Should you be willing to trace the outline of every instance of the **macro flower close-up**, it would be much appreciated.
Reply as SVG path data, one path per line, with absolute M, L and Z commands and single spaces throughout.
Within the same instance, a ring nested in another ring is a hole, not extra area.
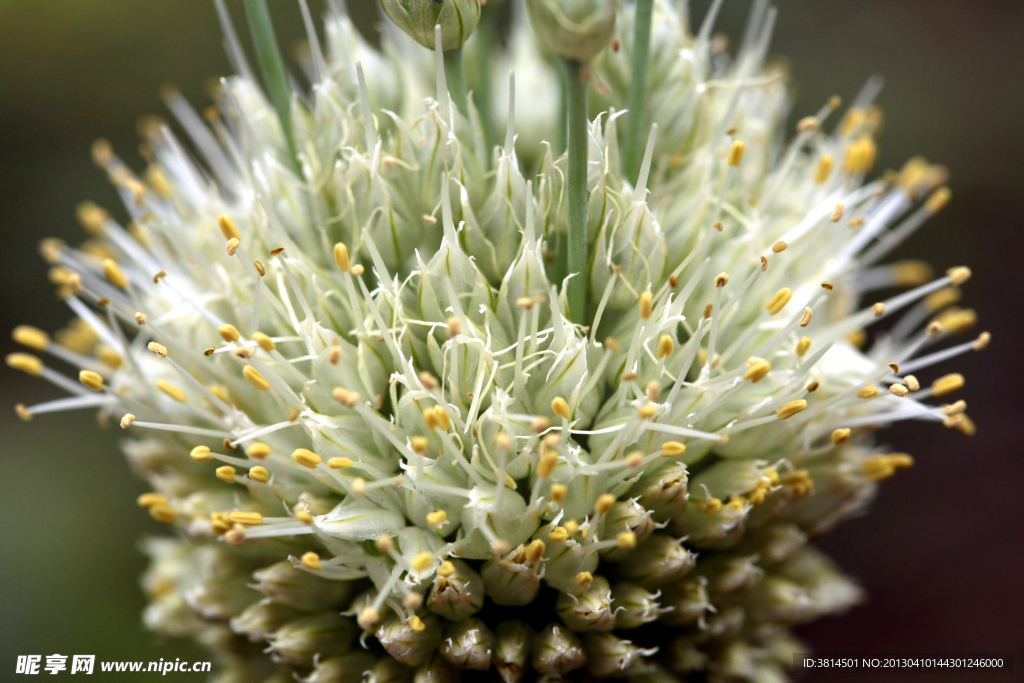
M 31 573 L 135 614 L 136 623 L 66 643 L 116 643 L 128 629 L 146 651 L 100 650 L 94 673 L 148 671 L 227 683 L 416 683 L 492 681 L 781 682 L 803 677 L 804 652 L 955 654 L 1002 662 L 1020 643 L 1021 464 L 1010 444 L 1019 442 L 1019 336 L 1019 235 L 1004 237 L 1015 220 L 975 208 L 996 187 L 956 157 L 932 161 L 933 141 L 882 108 L 908 94 L 882 88 L 887 71 L 910 68 L 905 58 L 845 63 L 846 38 L 861 40 L 863 15 L 830 16 L 830 64 L 861 84 L 809 101 L 798 89 L 800 62 L 777 55 L 776 34 L 789 21 L 809 31 L 816 15 L 804 3 L 662 0 L 209 0 L 201 15 L 182 14 L 178 51 L 223 47 L 225 65 L 190 56 L 157 91 L 165 113 L 139 119 L 136 143 L 102 137 L 75 150 L 110 187 L 94 200 L 69 195 L 61 174 L 44 170 L 46 199 L 75 207 L 53 220 L 17 223 L 5 213 L 6 269 L 41 256 L 28 272 L 56 292 L 55 300 L 3 282 L 12 319 L 5 363 L 21 394 L 7 391 L 5 522 L 16 594 L 36 595 Z M 42 626 L 1 664 L 20 674 L 86 672 L 75 651 Z M 900 633 L 963 619 L 964 609 L 992 626 L 990 640 L 903 638 Z M 915 599 L 872 588 L 877 577 L 899 572 L 901 546 L 935 563 L 902 575 Z M 935 148 L 1017 145 L 967 125 L 936 135 Z M 66 598 L 38 607 L 12 597 L 10 627 L 62 619 Z M 76 119 L 74 96 L 95 101 L 80 84 L 56 100 L 63 123 Z M 970 211 L 948 223 L 963 165 Z M 914 140 L 914 151 L 899 160 L 884 154 L 887 135 Z M 932 70 L 939 103 L 960 97 Z M 959 593 L 968 582 L 978 594 L 1006 590 L 1003 601 Z M 0 199 L 16 208 L 25 195 L 4 189 Z M 909 619 L 905 627 L 883 615 L 886 604 Z M 108 581 L 83 578 L 94 560 Z M 117 662 L 159 658 L 157 669 Z M 117 127 L 141 112 L 116 110 Z

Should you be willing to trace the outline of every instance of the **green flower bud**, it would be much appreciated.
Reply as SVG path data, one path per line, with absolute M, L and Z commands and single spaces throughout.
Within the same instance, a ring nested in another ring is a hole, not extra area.
M 638 544 L 642 542 L 653 532 L 657 525 L 651 518 L 651 513 L 634 499 L 630 499 L 616 502 L 604 518 L 600 537 L 610 539 L 615 538 L 621 533 L 633 533 Z M 601 551 L 602 558 L 611 561 L 621 561 L 632 553 L 631 549 L 613 547 Z
M 803 587 L 814 601 L 819 614 L 841 613 L 863 601 L 865 593 L 857 584 L 840 572 L 834 564 L 824 554 L 810 546 L 806 546 L 776 569 L 782 576 L 791 580 Z
M 620 678 L 643 671 L 645 658 L 655 653 L 657 648 L 646 649 L 635 646 L 632 642 L 620 638 L 610 633 L 590 633 L 584 637 L 584 648 L 587 658 L 586 671 L 593 676 L 601 678 L 609 677 Z
M 700 638 L 702 642 L 727 640 L 736 636 L 742 629 L 746 621 L 746 614 L 744 609 L 736 604 L 720 610 L 709 617 L 706 621 L 705 627 L 701 633 Z
M 615 628 L 620 629 L 632 629 L 656 620 L 670 609 L 663 608 L 659 602 L 660 592 L 651 592 L 639 586 L 628 583 L 618 583 L 611 592 L 613 604 L 615 608 Z
M 376 661 L 376 657 L 370 653 L 357 651 L 319 661 L 313 671 L 302 683 L 363 683 L 366 672 L 370 671 Z
M 796 583 L 779 576 L 769 576 L 759 583 L 750 593 L 744 603 L 749 614 L 756 621 L 769 621 L 787 624 L 797 624 L 814 618 L 817 612 L 815 603 L 805 589 Z
M 373 667 L 367 674 L 363 683 L 409 683 L 412 681 L 414 670 L 407 666 L 388 656 L 384 656 L 379 659 Z
M 646 587 L 655 587 L 662 586 L 682 578 L 693 568 L 696 562 L 696 556 L 681 545 L 681 540 L 665 535 L 655 534 L 632 554 L 629 561 L 619 565 L 624 576 Z
M 531 662 L 534 669 L 543 674 L 556 675 L 561 675 L 582 667 L 586 661 L 586 656 L 581 643 L 577 636 L 565 627 L 557 624 L 550 624 L 534 636 L 531 648 Z
M 452 565 L 450 574 L 449 567 L 442 565 L 436 574 L 427 599 L 427 607 L 435 613 L 451 621 L 459 621 L 465 619 L 480 610 L 484 601 L 484 580 L 463 561 L 454 559 L 447 562 Z
M 710 559 L 706 564 L 702 565 L 701 575 L 708 577 L 708 589 L 711 596 L 716 599 L 727 597 L 734 597 L 745 593 L 752 589 L 761 579 L 764 573 L 762 569 L 756 565 L 757 555 L 753 556 L 721 556 Z
M 686 465 L 680 462 L 671 462 L 656 472 L 644 474 L 633 489 L 641 493 L 639 501 L 642 506 L 654 512 L 656 519 L 663 521 L 671 516 L 682 512 L 688 501 L 687 488 L 688 475 Z
M 690 502 L 682 513 L 673 518 L 672 528 L 675 533 L 688 538 L 688 544 L 700 548 L 707 547 L 716 548 L 733 546 L 742 536 L 745 529 L 745 521 L 750 509 L 749 505 L 722 504 L 718 499 L 712 499 L 713 505 L 706 504 L 704 499 L 695 499 Z
M 607 46 L 612 39 L 620 4 L 619 0 L 526 0 L 532 24 L 541 44 L 549 46 L 561 57 L 580 62 L 588 62 Z
M 612 595 L 608 581 L 603 576 L 596 576 L 585 591 L 579 597 L 566 593 L 560 593 L 556 603 L 556 610 L 566 625 L 575 631 L 607 631 L 616 627 L 616 615 L 612 605 Z
M 661 620 L 671 625 L 679 626 L 697 622 L 703 618 L 706 613 L 712 606 L 707 593 L 707 579 L 703 577 L 696 577 L 679 583 L 666 589 L 663 602 L 668 610 Z
M 452 664 L 458 668 L 485 671 L 490 668 L 496 643 L 495 636 L 480 619 L 469 619 L 452 624 L 447 631 L 446 638 L 440 648 L 441 655 Z
M 704 671 L 707 667 L 711 656 L 697 647 L 694 636 L 685 635 L 675 639 L 668 649 L 667 663 L 671 670 L 681 675 L 689 674 Z
M 426 662 L 441 642 L 443 631 L 435 615 L 428 614 L 418 620 L 422 623 L 414 624 L 413 619 L 405 620 L 394 614 L 385 620 L 377 630 L 376 635 L 380 643 L 390 655 L 402 663 L 412 666 L 418 666 Z
M 384 11 L 393 22 L 422 45 L 433 50 L 435 46 L 435 25 L 441 25 L 443 51 L 448 52 L 461 48 L 478 23 L 481 9 L 481 0 L 381 0 L 381 5 Z
M 339 606 L 345 602 L 351 594 L 352 586 L 351 582 L 322 579 L 314 574 L 294 567 L 289 561 L 273 564 L 252 574 L 257 581 L 256 588 L 274 601 L 301 611 L 312 611 L 331 606 Z
M 527 659 L 529 654 L 530 644 L 533 634 L 531 629 L 524 623 L 518 620 L 501 622 L 496 629 L 495 666 L 504 683 L 518 683 L 523 677 L 527 670 Z
M 740 546 L 737 546 L 737 551 L 743 553 L 757 553 L 763 565 L 770 565 L 779 563 L 789 558 L 807 542 L 807 536 L 797 526 L 787 523 L 778 523 L 759 530 L 752 536 L 749 532 Z
M 269 639 L 271 649 L 280 661 L 296 666 L 310 666 L 315 657 L 328 657 L 345 653 L 350 649 L 355 633 L 355 627 L 351 620 L 341 617 L 335 612 L 326 612 L 299 618 L 287 623 L 276 631 Z
M 286 623 L 301 615 L 298 611 L 285 605 L 269 599 L 265 599 L 252 604 L 230 622 L 232 631 L 239 634 L 246 635 L 251 641 L 264 641 L 274 632 Z
M 461 679 L 461 671 L 455 667 L 436 652 L 430 660 L 417 667 L 411 683 L 458 683 Z
M 539 589 L 541 577 L 535 572 L 536 562 L 530 560 L 526 547 L 521 545 L 504 559 L 493 559 L 484 564 L 481 571 L 486 593 L 496 604 L 509 606 L 524 605 L 533 601 Z

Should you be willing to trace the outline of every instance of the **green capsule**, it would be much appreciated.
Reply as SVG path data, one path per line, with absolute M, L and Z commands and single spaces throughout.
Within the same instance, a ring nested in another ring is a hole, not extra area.
M 381 0 L 381 5 L 384 11 L 393 22 L 422 45 L 431 49 L 435 47 L 435 25 L 441 25 L 443 51 L 448 52 L 461 48 L 475 28 L 479 20 L 481 8 L 481 0 Z
M 533 27 L 542 45 L 548 46 L 563 58 L 585 63 L 589 61 L 609 44 L 613 36 L 620 4 L 619 0 L 527 0 L 527 7 Z

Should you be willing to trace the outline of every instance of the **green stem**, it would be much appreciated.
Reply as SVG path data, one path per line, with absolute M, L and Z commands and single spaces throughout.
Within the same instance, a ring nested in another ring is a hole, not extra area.
M 293 161 L 295 161 L 295 150 L 290 121 L 290 113 L 291 98 L 283 61 L 276 39 L 266 0 L 245 0 L 245 9 L 264 83 L 281 124 Z
M 474 91 L 474 103 L 479 113 L 484 127 L 485 139 L 488 144 L 499 144 L 504 140 L 499 140 L 496 134 L 496 127 L 491 112 L 492 82 L 490 64 L 490 55 L 496 45 L 497 37 L 495 8 L 483 7 L 476 31 L 476 52 L 474 58 L 481 68 L 477 69 L 478 84 Z
M 461 47 L 452 51 L 443 52 L 444 68 L 449 92 L 456 106 L 464 117 L 469 118 L 468 98 L 463 60 L 463 51 Z
M 627 177 L 631 182 L 635 182 L 640 169 L 643 151 L 642 135 L 645 127 L 645 102 L 649 61 L 653 0 L 637 0 L 636 5 L 633 46 L 632 50 L 631 79 L 627 105 L 624 169 Z
M 587 108 L 587 85 L 583 79 L 584 64 L 566 59 L 565 64 L 568 131 L 568 161 L 567 184 L 568 212 L 568 272 L 577 274 L 569 280 L 567 292 L 570 319 L 577 324 L 582 324 L 586 314 L 588 286 L 588 242 L 587 238 L 588 204 L 587 181 L 588 145 L 587 134 L 588 119 Z

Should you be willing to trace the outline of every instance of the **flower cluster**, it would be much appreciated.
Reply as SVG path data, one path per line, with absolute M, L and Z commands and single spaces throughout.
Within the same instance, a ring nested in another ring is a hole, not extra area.
M 624 679 L 661 683 L 704 671 L 710 680 L 782 681 L 798 644 L 787 628 L 857 604 L 862 591 L 806 540 L 864 509 L 880 482 L 914 461 L 876 445 L 874 431 L 896 420 L 921 418 L 972 433 L 964 402 L 941 403 L 965 382 L 957 373 L 924 380 L 932 364 L 986 345 L 989 335 L 928 352 L 975 323 L 973 312 L 954 306 L 970 270 L 957 265 L 938 277 L 921 261 L 879 262 L 950 199 L 942 168 L 914 158 L 901 170 L 870 179 L 881 116 L 872 80 L 834 126 L 835 97 L 786 136 L 787 73 L 765 61 L 775 13 L 759 14 L 733 57 L 711 31 L 719 2 L 695 33 L 675 2 L 654 2 L 644 103 L 649 136 L 635 177 L 622 161 L 638 12 L 609 2 L 530 1 L 538 35 L 561 37 L 592 98 L 584 133 L 586 272 L 570 271 L 566 257 L 573 235 L 572 155 L 558 151 L 558 75 L 517 4 L 507 52 L 476 68 L 479 94 L 461 98 L 447 86 L 470 23 L 435 28 L 436 54 L 425 48 L 424 21 L 481 20 L 466 49 L 483 40 L 488 8 L 473 2 L 386 0 L 387 13 L 417 38 L 389 26 L 377 51 L 362 38 L 339 7 L 329 12 L 323 46 L 309 17 L 308 92 L 294 85 L 283 111 L 263 92 L 219 3 L 236 75 L 222 80 L 215 105 L 200 115 L 172 88 L 163 93 L 193 152 L 156 119 L 143 122 L 148 167 L 138 175 L 101 141 L 93 153 L 123 198 L 127 227 L 95 204 L 82 204 L 78 216 L 90 239 L 78 248 L 44 240 L 51 278 L 77 319 L 53 338 L 32 326 L 17 327 L 14 340 L 76 368 L 78 383 L 28 353 L 11 353 L 7 363 L 65 388 L 71 397 L 16 410 L 26 420 L 49 412 L 93 408 L 125 429 L 128 462 L 153 488 L 138 504 L 178 533 L 148 541 L 146 625 L 161 633 L 195 639 L 216 654 L 222 681 L 455 681 L 463 670 L 491 671 L 503 681 Z M 566 294 L 573 282 L 585 284 L 585 312 L 574 318 Z M 589 24 L 557 13 L 560 7 L 606 13 Z M 896 322 L 870 337 L 864 330 L 892 315 Z

